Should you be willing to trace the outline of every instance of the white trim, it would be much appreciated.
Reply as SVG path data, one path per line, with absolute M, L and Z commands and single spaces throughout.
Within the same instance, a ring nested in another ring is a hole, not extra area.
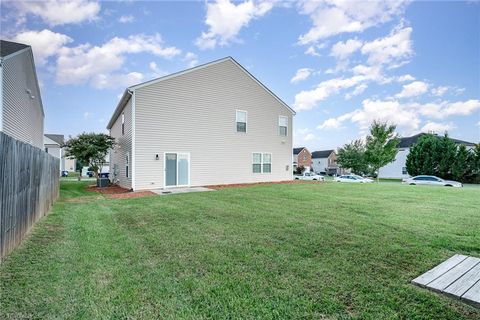
M 135 115 L 136 109 L 136 105 L 135 92 L 133 92 L 132 94 L 131 92 L 132 100 L 131 125 L 132 127 L 131 137 L 132 141 L 131 142 L 131 148 L 132 156 L 131 163 L 132 169 L 131 167 L 132 178 L 131 176 L 132 185 L 131 187 L 133 191 L 136 191 L 136 171 L 135 167 L 136 161 L 136 152 L 135 144 L 136 138 L 136 129 L 135 125 L 136 113 Z
M 191 161 L 190 152 L 180 152 L 177 151 L 173 152 L 164 152 L 164 180 L 163 187 L 164 189 L 168 188 L 185 187 L 190 187 L 191 185 Z M 177 184 L 173 186 L 167 186 L 166 183 L 166 154 L 176 154 L 176 158 L 177 164 L 176 169 L 176 180 Z M 184 185 L 179 185 L 178 182 L 178 162 L 179 158 L 178 155 L 180 154 L 187 155 L 188 159 L 188 184 Z
M 252 152 L 251 162 L 251 166 L 250 169 L 252 174 L 271 174 L 273 171 L 273 156 L 272 152 L 260 152 L 256 151 L 258 152 Z M 261 154 L 261 163 L 260 161 L 261 171 L 259 172 L 253 172 L 253 164 L 259 164 L 253 162 L 253 154 Z M 269 154 L 270 156 L 270 172 L 263 172 L 263 164 L 264 166 L 263 155 L 265 154 Z
M 238 133 L 243 134 L 247 134 L 248 132 L 248 111 L 244 110 L 236 109 L 235 112 L 235 132 Z M 245 114 L 245 132 L 239 132 L 237 128 L 237 112 L 244 112 Z

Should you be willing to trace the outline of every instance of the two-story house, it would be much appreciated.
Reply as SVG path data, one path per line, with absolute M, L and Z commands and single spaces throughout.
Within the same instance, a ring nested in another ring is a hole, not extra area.
M 185 186 L 196 186 L 290 180 L 292 176 L 292 119 L 295 112 L 230 56 L 199 66 L 127 88 L 119 102 L 107 127 L 118 144 L 110 153 L 110 179 L 123 187 L 136 190 Z
M 293 148 L 293 170 L 296 170 L 297 167 L 303 167 L 305 171 L 310 171 L 312 163 L 312 155 L 308 149 L 304 147 L 300 147 L 296 148 Z
M 426 135 L 426 133 L 420 133 L 412 136 L 400 138 L 400 141 L 398 147 L 398 152 L 396 156 L 394 161 L 379 169 L 379 174 L 378 174 L 380 178 L 394 178 L 398 179 L 409 178 L 410 176 L 407 171 L 406 164 L 407 157 L 410 152 L 410 148 L 418 141 L 420 137 Z M 475 145 L 474 143 L 451 138 L 455 144 L 459 145 L 463 144 L 469 149 L 473 148 Z M 441 138 L 441 135 L 436 137 Z
M 325 174 L 334 175 L 339 174 L 339 168 L 336 161 L 337 157 L 335 150 L 326 150 L 316 151 L 312 152 L 312 167 L 315 172 Z
M 44 146 L 44 112 L 36 72 L 32 50 L 30 46 L 24 44 L 0 40 L 0 99 L 1 103 L 0 122 L 0 131 L 16 139 L 30 144 L 43 150 Z

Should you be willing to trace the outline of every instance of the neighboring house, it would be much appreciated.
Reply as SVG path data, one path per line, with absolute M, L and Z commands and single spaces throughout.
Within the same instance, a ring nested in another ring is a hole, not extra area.
M 294 170 L 298 167 L 304 167 L 306 171 L 310 171 L 312 163 L 312 155 L 308 149 L 304 147 L 300 147 L 298 148 L 294 148 L 293 151 L 293 170 Z
M 408 155 L 410 151 L 411 146 L 416 143 L 421 136 L 426 135 L 426 133 L 420 133 L 410 137 L 401 138 L 398 147 L 398 152 L 395 161 L 379 169 L 379 178 L 407 178 L 411 176 L 407 173 L 406 164 L 406 160 Z M 452 139 L 457 145 L 464 144 L 470 149 L 476 145 L 473 143 L 464 141 L 456 139 Z M 438 136 L 439 138 L 442 136 Z
M 196 186 L 290 180 L 292 176 L 292 119 L 295 112 L 231 57 L 222 59 L 127 88 L 119 102 L 107 127 L 118 144 L 110 153 L 110 179 L 123 187 L 136 190 L 182 186 Z
M 30 46 L 18 43 L 8 41 L 0 40 L 0 99 L 2 108 L 0 114 L 0 131 L 16 139 L 30 144 L 42 149 L 44 148 L 44 112 L 37 78 L 32 50 Z
M 65 152 L 63 147 L 64 143 L 64 136 L 59 134 L 45 134 L 44 137 L 44 151 L 60 159 L 60 173 L 65 170 L 65 155 L 64 157 Z
M 336 161 L 337 161 L 337 156 L 335 150 L 324 150 L 320 151 L 316 151 L 312 152 L 312 166 L 313 170 L 317 173 L 323 173 L 331 175 L 336 175 L 341 173 Z

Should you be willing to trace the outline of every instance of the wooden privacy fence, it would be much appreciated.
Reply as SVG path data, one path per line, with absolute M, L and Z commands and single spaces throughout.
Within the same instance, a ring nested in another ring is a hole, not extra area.
M 59 159 L 54 157 L 40 149 L 26 143 L 17 140 L 1 132 L 0 133 L 0 256 L 0 261 L 16 247 L 20 244 L 27 233 L 37 220 L 46 215 L 59 194 Z

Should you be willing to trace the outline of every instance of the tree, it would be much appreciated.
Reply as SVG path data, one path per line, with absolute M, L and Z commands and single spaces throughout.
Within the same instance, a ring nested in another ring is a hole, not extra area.
M 360 174 L 364 174 L 368 172 L 368 166 L 365 161 L 365 146 L 362 140 L 359 139 L 343 146 L 343 148 L 339 148 L 337 158 L 337 162 L 341 167 L 351 169 L 355 173 Z
M 468 162 L 469 158 L 469 152 L 465 145 L 461 144 L 458 148 L 453 162 L 451 166 L 451 173 L 452 177 L 456 180 L 463 181 L 471 174 L 470 167 Z
M 397 147 L 400 141 L 397 134 L 395 132 L 396 126 L 384 122 L 374 121 L 370 128 L 370 134 L 366 137 L 365 152 L 365 161 L 377 175 L 377 183 L 378 181 L 378 170 L 382 167 L 394 161 L 398 151 Z
M 456 161 L 457 150 L 457 146 L 453 140 L 449 138 L 447 133 L 440 139 L 436 138 L 439 141 L 436 145 L 434 162 L 436 163 L 436 175 L 448 179 L 452 178 L 452 166 Z M 468 151 L 466 150 L 468 156 Z M 464 160 L 466 161 L 466 157 Z
M 411 148 L 406 160 L 406 165 L 407 171 L 411 176 L 422 175 L 437 175 L 438 161 L 439 157 L 437 152 L 440 150 L 438 137 L 432 134 L 426 134 L 428 135 L 421 136 L 415 144 Z
M 87 164 L 92 167 L 96 177 L 98 178 L 100 171 L 105 162 L 105 158 L 110 149 L 114 147 L 115 143 L 115 139 L 107 134 L 99 133 L 100 134 L 92 133 L 83 133 L 75 138 L 72 138 L 67 141 L 65 145 L 66 149 L 66 157 L 75 158 L 82 163 Z

